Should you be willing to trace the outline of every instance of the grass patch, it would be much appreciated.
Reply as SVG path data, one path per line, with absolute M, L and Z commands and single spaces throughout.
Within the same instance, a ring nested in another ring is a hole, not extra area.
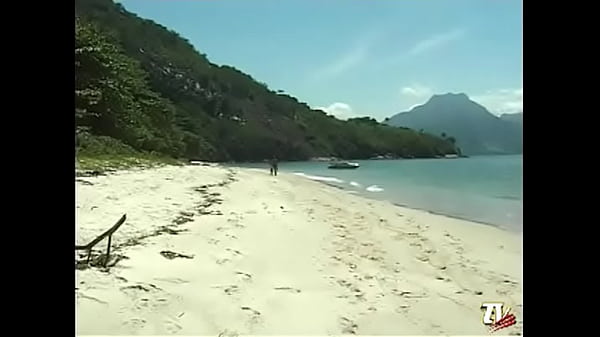
M 120 154 L 88 155 L 78 155 L 76 161 L 76 170 L 80 171 L 93 171 L 102 172 L 114 170 L 120 170 L 134 168 L 150 168 L 168 165 L 176 165 L 180 166 L 185 164 L 183 161 L 161 155 L 153 154 L 139 153 L 134 155 L 128 154 Z
M 100 174 L 106 171 L 110 171 L 134 168 L 149 168 L 167 165 L 184 165 L 183 161 L 175 159 L 164 154 L 153 152 L 141 152 L 118 140 L 110 137 L 93 135 L 86 132 L 81 132 L 76 135 L 77 148 L 76 149 L 77 154 L 76 159 L 76 171 L 95 171 Z

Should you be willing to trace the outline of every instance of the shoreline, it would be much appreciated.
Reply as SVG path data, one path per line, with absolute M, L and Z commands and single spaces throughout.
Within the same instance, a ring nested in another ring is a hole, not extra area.
M 259 169 L 218 166 L 160 167 L 141 171 L 122 171 L 104 176 L 79 178 L 77 182 L 77 244 L 87 242 L 127 210 L 128 220 L 116 234 L 114 254 L 123 258 L 107 271 L 96 268 L 76 270 L 77 335 L 215 335 L 226 332 L 243 335 L 411 335 L 464 334 L 487 335 L 487 329 L 481 322 L 481 301 L 501 300 L 510 304 L 517 316 L 517 325 L 496 333 L 521 333 L 522 281 L 520 236 L 498 228 L 409 208 L 355 194 L 285 172 L 274 178 Z M 132 245 L 122 245 L 130 239 L 144 237 Z M 154 236 L 144 236 L 162 228 L 168 229 Z
M 495 223 L 453 214 L 447 212 L 431 210 L 430 209 L 404 204 L 385 198 L 378 198 L 371 194 L 365 193 L 362 191 L 357 191 L 346 186 L 337 185 L 328 181 L 309 178 L 306 174 L 301 172 L 281 171 L 292 174 L 301 178 L 320 183 L 339 190 L 371 200 L 386 201 L 395 206 L 421 211 L 437 215 L 446 217 L 470 222 L 482 225 L 491 226 L 503 230 L 518 234 L 522 233 L 522 224 L 511 226 L 511 225 Z M 509 199 L 516 201 L 522 201 L 518 199 Z M 249 169 L 242 167 L 235 167 L 242 169 Z M 335 178 L 333 177 L 323 177 L 326 178 Z
M 458 220 L 469 222 L 475 224 L 484 226 L 488 226 L 504 231 L 519 235 L 522 234 L 522 230 L 514 230 L 510 228 L 506 225 L 501 225 L 490 222 L 486 222 L 481 220 L 472 219 L 455 215 L 424 209 L 401 204 L 393 202 L 390 202 L 394 205 L 399 207 L 417 210 L 440 216 Z
M 396 206 L 422 211 L 442 216 L 472 222 L 478 224 L 490 226 L 503 230 L 509 231 L 518 234 L 523 232 L 522 228 L 514 229 L 509 225 L 495 223 L 453 214 L 447 212 L 437 211 L 401 203 L 388 199 L 380 199 L 373 197 L 366 193 L 362 193 L 355 190 L 328 182 L 310 178 L 305 176 L 301 176 L 302 178 L 313 181 L 353 194 L 372 200 L 384 200 Z M 181 166 L 206 166 L 240 169 L 263 170 L 259 168 L 238 166 L 235 165 L 241 163 L 225 163 L 203 162 L 198 161 L 199 164 L 189 164 Z M 150 166 L 142 166 L 138 167 L 128 167 L 120 169 L 116 168 L 110 168 L 95 175 L 104 175 L 121 171 L 141 171 L 153 168 Z M 76 181 L 82 178 L 93 176 L 89 170 L 76 170 Z M 510 197 L 499 198 L 522 202 L 522 200 Z M 302 172 L 280 171 L 296 175 Z M 262 162 L 249 162 L 244 164 L 265 164 Z M 400 159 L 387 159 L 390 160 L 402 160 Z M 367 159 L 371 161 L 376 159 Z M 518 226 L 522 227 L 522 223 Z
M 380 200 L 386 200 L 393 204 L 449 217 L 491 226 L 517 233 L 523 233 L 522 208 L 522 198 L 516 194 L 511 196 L 480 193 L 464 193 L 460 190 L 450 188 L 446 197 L 435 202 L 427 202 L 424 194 L 420 198 L 414 199 L 406 192 L 402 195 L 397 195 L 393 190 L 404 188 L 396 184 L 392 186 L 383 181 L 372 181 L 368 184 L 361 180 L 361 173 L 353 178 L 320 169 L 309 162 L 304 161 L 309 165 L 291 166 L 284 170 L 285 162 L 281 162 L 280 171 L 295 174 L 311 180 L 319 182 L 335 188 L 357 194 L 369 199 Z M 226 167 L 261 169 L 269 169 L 264 163 L 232 163 Z M 414 193 L 434 193 L 435 186 L 421 186 L 428 191 L 422 192 L 416 187 Z M 385 187 L 385 191 L 378 191 L 364 190 L 370 185 Z M 476 158 L 498 157 L 501 155 L 482 155 L 469 158 Z M 357 186 L 349 182 L 353 179 L 365 186 Z M 513 157 L 522 155 L 507 154 L 501 156 L 509 156 Z M 487 213 L 481 210 L 490 209 Z M 366 159 L 362 161 L 378 161 Z M 464 195 L 467 200 L 460 199 Z
M 356 191 L 337 185 L 324 181 L 313 180 L 309 178 L 303 177 L 305 179 L 311 180 L 346 192 L 350 194 L 365 198 L 365 199 L 383 201 L 388 202 L 392 205 L 397 206 L 403 208 L 415 210 L 425 212 L 436 215 L 450 218 L 469 222 L 480 225 L 490 226 L 495 228 L 517 234 L 522 233 L 522 231 L 518 231 L 512 230 L 506 225 L 501 225 L 490 222 L 487 222 L 475 219 L 472 219 L 451 214 L 440 212 L 435 211 L 399 203 L 391 200 L 385 199 L 379 199 L 371 197 L 367 194 Z

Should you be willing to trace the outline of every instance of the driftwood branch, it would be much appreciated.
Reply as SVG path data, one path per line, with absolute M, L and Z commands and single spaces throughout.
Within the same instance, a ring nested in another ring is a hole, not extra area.
M 91 255 L 92 248 L 98 243 L 108 236 L 108 241 L 106 257 L 104 263 L 105 268 L 110 256 L 110 249 L 112 238 L 112 234 L 124 223 L 126 219 L 125 213 L 117 222 L 116 224 L 102 234 L 86 245 L 76 245 L 75 250 L 87 250 L 88 254 L 87 263 L 89 262 Z
M 91 250 L 95 245 L 101 241 L 106 237 L 113 234 L 125 221 L 126 219 L 126 215 L 123 215 L 118 221 L 118 222 L 109 229 L 95 239 L 89 243 L 85 245 L 76 245 L 75 250 Z

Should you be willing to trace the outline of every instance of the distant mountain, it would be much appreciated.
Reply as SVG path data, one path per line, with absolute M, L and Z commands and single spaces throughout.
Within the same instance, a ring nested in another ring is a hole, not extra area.
M 523 121 L 523 113 L 521 112 L 519 113 L 507 114 L 503 114 L 499 117 L 503 120 L 515 123 L 522 125 Z
M 388 125 L 410 128 L 445 137 L 454 138 L 458 147 L 466 154 L 474 155 L 479 154 L 511 154 L 522 153 L 522 124 L 514 121 L 522 121 L 522 113 L 513 115 L 504 115 L 503 119 L 490 113 L 486 108 L 471 100 L 463 93 L 455 94 L 449 93 L 441 95 L 434 95 L 423 105 L 415 107 L 409 111 L 397 114 L 385 121 Z

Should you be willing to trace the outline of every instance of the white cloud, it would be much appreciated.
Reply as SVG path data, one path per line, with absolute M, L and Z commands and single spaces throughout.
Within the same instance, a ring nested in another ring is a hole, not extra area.
M 432 36 L 417 43 L 409 50 L 408 54 L 413 56 L 421 54 L 426 52 L 443 46 L 451 42 L 461 39 L 466 33 L 464 29 L 454 29 L 454 30 L 444 33 Z
M 409 111 L 413 108 L 420 105 L 424 104 L 434 93 L 434 89 L 430 87 L 418 84 L 412 84 L 414 85 L 407 86 L 400 89 L 401 105 L 401 111 Z
M 380 27 L 369 30 L 358 36 L 353 46 L 337 56 L 336 58 L 318 69 L 311 75 L 312 80 L 320 80 L 337 77 L 338 76 L 344 74 L 362 64 L 369 58 L 373 46 L 380 42 L 384 36 L 384 30 L 383 32 Z
M 336 118 L 345 120 L 349 118 L 357 117 L 353 110 L 351 106 L 345 103 L 340 102 L 336 102 L 326 107 L 317 107 L 316 110 L 321 110 L 336 117 Z
M 349 51 L 345 54 L 340 56 L 338 59 L 322 68 L 316 73 L 316 77 L 334 77 L 343 73 L 349 70 L 363 62 L 367 58 L 368 52 L 367 46 L 361 45 Z
M 403 50 L 397 52 L 390 55 L 383 59 L 376 60 L 373 67 L 377 70 L 384 70 L 401 63 L 412 59 L 417 56 L 421 55 L 434 50 L 439 49 L 455 41 L 462 39 L 466 34 L 466 29 L 454 29 L 447 32 L 431 36 L 416 43 L 411 47 L 407 46 L 404 46 Z
M 370 58 L 372 49 L 379 43 L 383 43 L 385 39 L 390 37 L 380 29 L 374 29 L 358 37 L 354 45 L 343 53 L 339 54 L 336 58 L 323 66 L 315 70 L 311 75 L 311 80 L 323 80 L 337 77 L 369 62 L 370 69 L 383 69 L 407 59 L 441 48 L 455 41 L 462 39 L 466 35 L 466 30 L 462 29 L 454 29 L 447 32 L 431 36 L 416 43 L 411 47 L 395 55 L 390 55 L 387 57 L 375 59 Z
M 401 90 L 401 94 L 404 96 L 419 98 L 430 97 L 433 93 L 432 89 L 431 88 L 420 85 L 416 84 L 418 85 L 414 85 L 407 87 L 403 87 Z
M 487 108 L 492 114 L 499 115 L 506 113 L 515 113 L 523 111 L 523 91 L 522 87 L 517 89 L 508 89 L 488 90 L 485 94 L 472 96 L 471 99 Z

